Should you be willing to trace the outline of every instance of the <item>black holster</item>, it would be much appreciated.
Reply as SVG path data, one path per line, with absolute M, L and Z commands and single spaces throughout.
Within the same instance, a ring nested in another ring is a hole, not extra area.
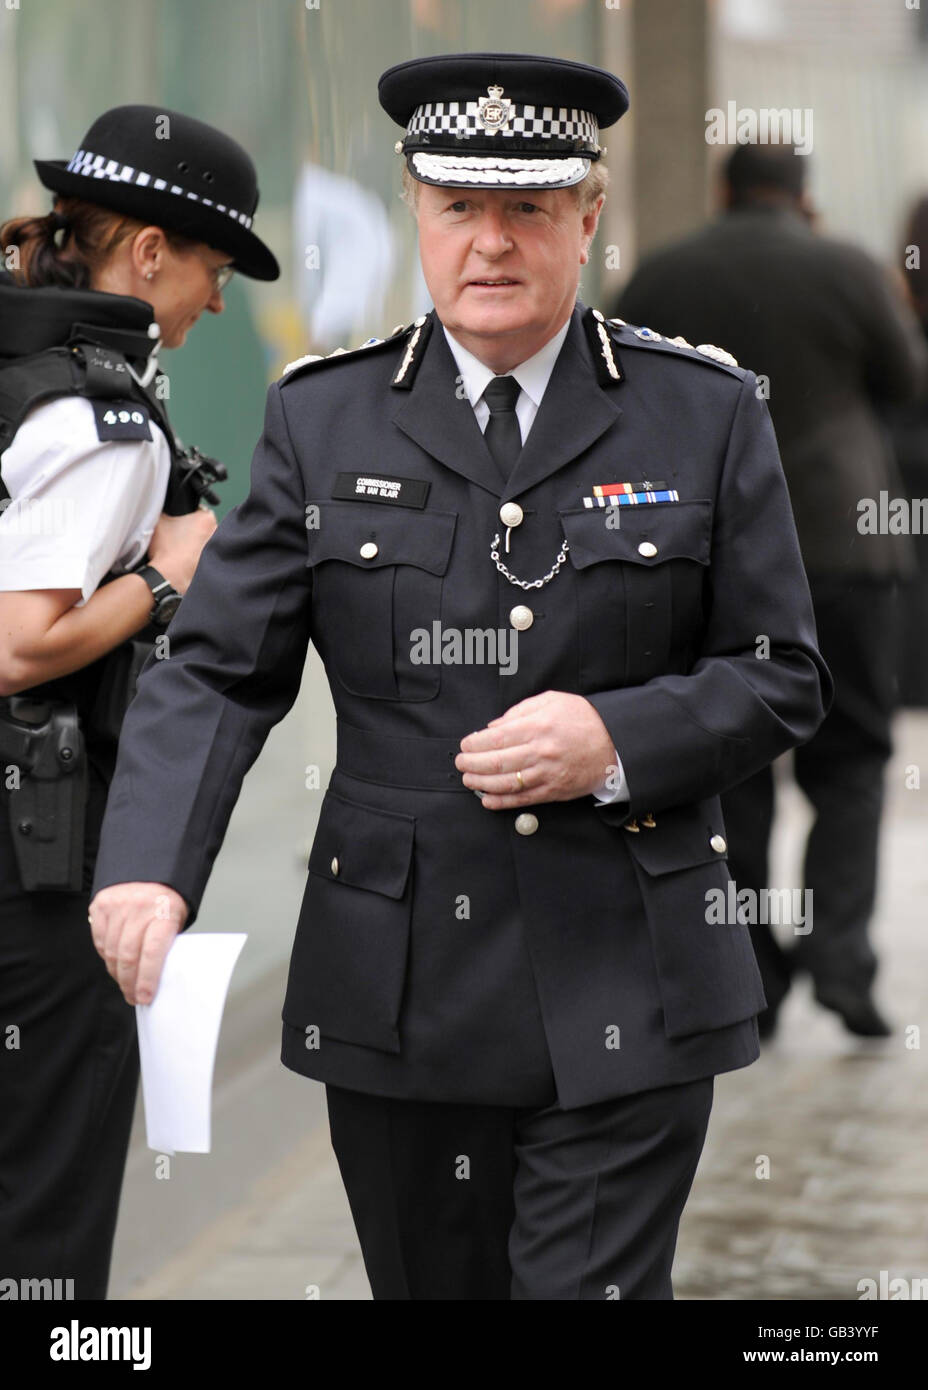
M 10 781 L 9 765 L 16 769 L 17 786 L 7 788 L 11 833 L 22 886 L 27 891 L 81 891 L 82 883 L 85 814 L 88 788 L 88 765 L 85 741 L 76 706 L 70 701 L 33 699 L 14 695 L 0 700 L 0 761 L 4 784 Z
M 135 695 L 138 677 L 148 657 L 154 649 L 154 641 L 136 637 L 128 640 L 110 651 L 105 661 L 99 686 L 86 726 L 94 738 L 100 738 L 117 743 L 128 707 Z

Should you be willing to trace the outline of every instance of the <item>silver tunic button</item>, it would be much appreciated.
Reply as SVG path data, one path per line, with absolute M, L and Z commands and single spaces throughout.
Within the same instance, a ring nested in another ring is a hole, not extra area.
M 337 857 L 333 857 L 330 866 L 333 876 L 337 876 L 339 872 L 339 862 Z
M 653 542 L 647 541 L 643 541 L 638 546 L 638 551 L 642 556 L 649 557 L 654 557 L 657 553 L 657 547 Z
M 532 611 L 528 606 L 522 605 L 517 605 L 510 611 L 509 619 L 512 626 L 519 631 L 524 631 L 531 627 L 534 621 L 534 615 Z
M 376 543 L 372 542 L 367 542 L 362 545 L 360 549 L 360 554 L 363 559 L 372 559 L 377 555 L 379 549 Z
M 727 849 L 727 843 L 724 837 L 719 834 L 714 834 L 710 840 L 710 847 L 717 853 L 724 853 Z
M 520 813 L 515 820 L 515 828 L 517 832 L 522 835 L 530 835 L 536 832 L 539 824 L 538 819 L 533 813 Z
M 523 520 L 523 511 L 520 505 L 514 502 L 508 502 L 501 507 L 499 513 L 501 522 L 507 527 L 514 527 L 520 525 Z

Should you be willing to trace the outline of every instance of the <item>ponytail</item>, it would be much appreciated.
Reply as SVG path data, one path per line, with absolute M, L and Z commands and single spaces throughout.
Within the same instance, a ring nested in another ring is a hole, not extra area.
M 0 265 L 8 270 L 16 283 L 33 287 L 50 286 L 79 289 L 91 289 L 94 276 L 101 270 L 119 245 L 150 224 L 78 198 L 58 195 L 52 212 L 45 215 L 13 218 L 0 225 Z M 162 228 L 170 247 L 177 252 L 189 251 L 197 244 L 194 240 Z

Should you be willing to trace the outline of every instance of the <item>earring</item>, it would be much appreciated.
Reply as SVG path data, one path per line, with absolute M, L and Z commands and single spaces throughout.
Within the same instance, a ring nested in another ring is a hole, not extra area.
M 151 281 L 154 276 L 154 271 L 149 271 L 146 275 L 146 280 Z

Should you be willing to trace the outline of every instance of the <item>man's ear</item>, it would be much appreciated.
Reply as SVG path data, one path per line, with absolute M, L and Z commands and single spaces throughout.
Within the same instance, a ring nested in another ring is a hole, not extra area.
M 583 214 L 582 223 L 582 239 L 580 263 L 584 265 L 588 263 L 591 245 L 597 230 L 600 214 L 605 202 L 605 194 L 601 194 L 593 205 Z

